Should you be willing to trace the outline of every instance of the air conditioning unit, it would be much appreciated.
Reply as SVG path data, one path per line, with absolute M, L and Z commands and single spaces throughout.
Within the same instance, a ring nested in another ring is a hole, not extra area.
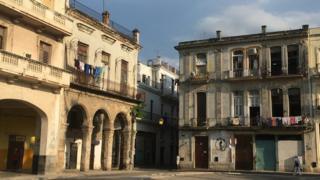
M 230 121 L 231 125 L 237 126 L 240 125 L 240 118 L 238 117 L 233 117 L 230 119 L 231 123 Z

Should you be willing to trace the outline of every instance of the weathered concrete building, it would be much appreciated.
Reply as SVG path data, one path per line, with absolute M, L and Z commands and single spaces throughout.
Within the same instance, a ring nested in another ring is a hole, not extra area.
M 177 153 L 178 133 L 177 134 L 178 122 L 178 97 L 177 88 L 178 70 L 167 63 L 162 58 L 158 57 L 147 61 L 147 64 L 139 63 L 138 68 L 138 89 L 139 95 L 143 101 L 142 110 L 142 119 L 137 122 L 136 150 L 135 153 L 135 166 L 146 167 L 174 167 Z
M 110 20 L 110 15 L 107 11 L 101 14 L 86 6 L 77 1 L 70 1 L 67 14 L 73 22 L 73 34 L 65 39 L 66 56 L 66 65 L 68 70 L 72 72 L 70 88 L 65 88 L 60 126 L 59 151 L 59 163 L 58 167 L 61 169 L 79 169 L 85 171 L 91 169 L 96 169 L 111 170 L 112 168 L 123 169 L 131 169 L 133 165 L 135 134 L 135 119 L 131 112 L 132 108 L 139 103 L 136 96 L 138 57 L 138 53 L 141 47 L 139 44 L 139 30 L 130 31 Z
M 64 47 L 63 38 L 72 34 L 72 21 L 64 15 L 65 9 L 65 0 L 56 1 L 50 0 L 1 0 L 0 3 L 0 115 L 0 170 L 18 170 L 26 172 L 42 173 L 56 169 L 59 131 L 60 109 L 64 99 L 64 93 L 63 88 L 69 86 L 70 80 L 70 74 L 65 70 L 64 55 Z
M 319 147 L 319 79 L 320 45 L 320 28 L 310 28 L 305 24 L 301 29 L 273 32 L 266 32 L 266 26 L 262 26 L 261 33 L 240 36 L 222 37 L 221 32 L 217 30 L 217 38 L 184 42 L 180 42 L 175 48 L 179 51 L 180 58 L 179 121 L 179 151 L 181 168 L 207 168 L 219 170 L 260 170 L 293 171 L 293 157 L 297 155 L 301 157 L 305 171 L 319 171 L 320 152 Z

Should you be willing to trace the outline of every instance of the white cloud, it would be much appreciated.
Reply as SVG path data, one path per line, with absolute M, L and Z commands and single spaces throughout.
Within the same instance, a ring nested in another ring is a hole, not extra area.
M 223 35 L 238 35 L 252 33 L 259 33 L 261 25 L 267 25 L 267 31 L 271 31 L 289 29 L 300 28 L 302 24 L 308 24 L 311 26 L 319 26 L 318 16 L 320 18 L 320 12 L 311 12 L 295 11 L 276 13 L 269 12 L 264 9 L 262 5 L 269 2 L 268 0 L 260 0 L 255 3 L 244 5 L 236 5 L 227 7 L 224 11 L 219 14 L 209 16 L 204 18 L 200 20 L 197 30 L 200 35 L 209 34 L 211 37 L 215 35 L 216 30 L 221 30 Z

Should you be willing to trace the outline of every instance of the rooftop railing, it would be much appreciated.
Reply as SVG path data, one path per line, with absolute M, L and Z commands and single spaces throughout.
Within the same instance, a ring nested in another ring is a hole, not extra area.
M 102 22 L 102 13 L 100 13 L 97 11 L 83 4 L 77 0 L 70 0 L 69 3 L 70 8 L 75 9 L 85 14 L 99 22 Z M 134 39 L 133 32 L 128 29 L 125 27 L 111 20 L 110 19 L 109 25 L 112 29 L 127 37 L 131 39 Z

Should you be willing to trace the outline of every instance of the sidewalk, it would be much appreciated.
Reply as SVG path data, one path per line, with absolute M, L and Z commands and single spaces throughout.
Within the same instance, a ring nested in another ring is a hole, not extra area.
M 293 175 L 293 172 L 289 172 L 271 171 L 262 171 L 244 170 L 240 170 L 226 171 L 220 170 L 222 171 L 207 169 L 180 169 L 176 171 L 179 172 L 218 172 L 222 173 L 237 174 L 260 174 L 277 175 Z M 319 176 L 320 178 L 320 173 L 302 172 L 302 175 L 300 176 Z

